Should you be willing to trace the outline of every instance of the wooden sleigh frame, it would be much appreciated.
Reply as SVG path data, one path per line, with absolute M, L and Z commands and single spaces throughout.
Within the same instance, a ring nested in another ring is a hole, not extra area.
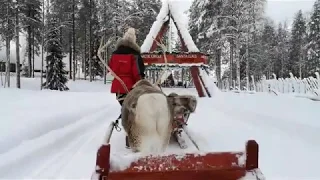
M 97 155 L 96 167 L 98 167 L 95 172 L 93 180 L 152 180 L 150 179 L 159 180 L 165 179 L 168 180 L 192 180 L 196 179 L 207 180 L 237 180 L 243 178 L 249 174 L 257 179 L 263 179 L 263 176 L 258 167 L 258 157 L 259 147 L 256 141 L 250 140 L 246 143 L 246 147 L 244 151 L 232 152 L 220 152 L 201 154 L 192 154 L 157 156 L 152 156 L 152 155 L 139 158 L 137 161 L 132 162 L 129 167 L 122 171 L 115 171 L 111 169 L 110 159 L 111 145 L 109 144 L 102 145 L 99 149 Z

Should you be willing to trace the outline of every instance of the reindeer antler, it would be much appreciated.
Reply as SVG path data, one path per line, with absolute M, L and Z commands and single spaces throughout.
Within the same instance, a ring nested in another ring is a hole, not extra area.
M 106 47 L 108 47 L 113 40 L 115 38 L 110 38 L 107 43 L 103 45 L 103 43 L 105 36 L 103 36 L 101 40 L 99 48 L 97 52 L 97 54 L 100 60 L 107 69 L 114 77 L 115 78 L 118 80 L 126 91 L 128 93 L 129 91 L 127 87 L 123 81 L 122 81 L 120 77 L 117 76 L 114 72 L 108 65 L 104 60 L 103 62 L 102 54 L 100 53 L 104 52 Z
M 166 71 L 167 69 L 168 71 L 167 59 L 166 54 L 167 48 L 163 42 L 163 40 L 159 40 L 162 42 L 159 42 L 153 37 L 154 40 L 157 44 L 162 49 L 165 62 L 165 67 L 163 71 L 159 77 L 159 78 L 155 83 L 154 85 L 159 85 L 160 81 L 161 81 L 161 77 L 163 76 Z

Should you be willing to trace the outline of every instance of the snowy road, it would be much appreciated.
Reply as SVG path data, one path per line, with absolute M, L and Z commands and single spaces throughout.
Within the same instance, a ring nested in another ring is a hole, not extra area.
M 0 157 L 0 179 L 89 179 L 94 169 L 95 164 L 96 152 L 102 141 L 109 123 L 119 115 L 120 108 L 113 96 L 105 92 L 105 86 L 96 86 L 92 92 L 81 92 L 81 85 L 77 84 L 77 92 L 60 93 L 46 92 L 39 92 L 32 98 L 27 98 L 31 92 L 3 91 L 0 98 L 11 96 L 15 97 L 19 95 L 25 97 L 22 104 L 13 102 L 5 107 L 0 108 L 0 113 L 4 114 L 12 108 L 23 110 L 28 107 L 28 112 L 33 114 L 38 113 L 40 118 L 33 116 L 29 119 L 18 119 L 22 116 L 7 113 L 5 117 L 11 122 L 1 122 Z M 207 151 L 234 151 L 243 150 L 247 140 L 254 139 L 260 144 L 260 167 L 267 179 L 320 179 L 318 168 L 320 145 L 320 111 L 320 103 L 298 98 L 284 97 L 278 97 L 262 94 L 252 95 L 228 93 L 221 93 L 210 99 L 206 98 L 200 99 L 196 114 L 191 115 L 188 126 L 200 147 Z M 113 157 L 129 155 L 131 150 L 125 149 L 124 132 L 114 131 L 111 141 Z M 41 109 L 40 107 L 32 108 L 35 101 L 34 97 L 39 97 L 40 102 L 48 100 L 48 107 Z M 194 94 L 194 90 L 172 89 L 165 92 L 174 91 L 180 93 Z M 174 152 L 181 151 L 175 143 L 169 147 L 168 152 Z M 183 151 L 188 152 L 196 151 L 194 146 L 188 141 L 189 148 Z M 59 105 L 51 99 L 62 101 Z M 7 137 L 13 137 L 11 142 Z M 55 108 L 49 109 L 50 104 Z M 39 131 L 44 128 L 47 132 Z M 45 115 L 40 113 L 46 111 Z M 56 116 L 59 110 L 60 115 Z
M 4 154 L 0 166 L 0 176 L 6 178 L 15 178 L 20 179 L 24 178 L 37 179 L 55 179 L 68 178 L 68 174 L 73 176 L 69 178 L 79 178 L 88 177 L 92 174 L 92 164 L 86 163 L 95 159 L 95 153 L 101 142 L 104 133 L 109 124 L 107 117 L 110 117 L 110 112 L 114 111 L 116 108 L 106 107 L 106 108 L 87 115 L 83 117 L 74 123 L 65 127 L 53 131 L 45 135 L 32 140 Z M 77 164 L 77 168 L 75 170 L 75 164 Z

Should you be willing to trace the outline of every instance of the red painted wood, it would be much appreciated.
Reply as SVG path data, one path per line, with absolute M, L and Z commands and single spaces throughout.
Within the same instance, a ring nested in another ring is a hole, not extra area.
M 162 26 L 155 39 L 159 42 L 161 43 L 161 40 L 168 29 L 169 25 L 168 27 L 169 23 L 169 20 L 165 22 Z M 154 40 L 153 39 L 153 43 L 150 50 L 149 50 L 150 52 L 155 51 L 158 46 L 157 42 Z
M 101 174 L 99 180 L 152 180 L 150 179 L 158 180 L 162 179 L 171 180 L 192 180 L 196 179 L 207 180 L 236 180 L 244 176 L 250 170 L 258 168 L 258 144 L 253 140 L 249 140 L 246 145 L 246 154 L 243 152 L 229 152 L 209 153 L 201 155 L 192 154 L 157 156 L 149 156 L 140 158 L 138 161 L 132 163 L 128 169 L 120 172 L 108 172 L 110 165 L 109 163 L 110 159 L 110 145 L 102 145 L 98 151 L 96 164 L 102 169 L 95 171 Z M 246 156 L 245 164 L 241 164 L 242 162 L 238 160 L 242 156 Z
M 252 170 L 258 168 L 258 161 L 259 147 L 258 143 L 254 140 L 249 140 L 246 145 L 246 153 L 247 151 L 246 158 L 246 169 L 248 170 Z
M 155 39 L 159 42 L 161 42 L 161 40 L 169 28 L 169 20 L 165 22 L 164 22 L 162 26 Z M 182 48 L 183 51 L 186 52 L 188 51 L 186 44 L 183 38 L 182 37 L 180 30 L 177 28 L 178 32 L 178 36 L 179 36 L 181 42 Z M 150 50 L 148 51 L 150 52 L 155 51 L 158 46 L 156 41 L 154 40 L 153 39 L 153 43 Z M 170 13 L 170 16 L 173 20 L 175 26 L 177 27 L 177 24 L 176 23 Z
M 174 155 L 164 156 L 150 156 L 139 159 L 137 162 L 132 163 L 130 167 L 124 171 L 120 172 L 110 172 L 109 176 L 109 180 L 132 179 L 138 179 L 142 180 L 147 179 L 160 179 L 175 180 L 182 179 L 186 180 L 190 179 L 212 179 L 212 177 L 219 177 L 220 180 L 227 179 L 237 179 L 241 177 L 245 174 L 245 166 L 238 163 L 239 162 L 238 157 L 244 155 L 243 152 L 228 153 L 222 152 L 220 153 L 209 153 L 205 155 L 186 154 L 185 156 Z
M 244 168 L 245 167 L 238 164 L 238 157 L 239 157 L 245 154 L 242 152 L 231 153 L 227 152 L 222 152 L 220 153 L 210 153 L 203 155 L 190 154 L 180 155 L 173 155 L 175 154 L 164 156 L 149 156 L 141 158 L 138 161 L 131 164 L 130 168 L 127 169 L 126 172 L 157 172 L 178 171 L 185 171 L 199 169 L 203 170 L 218 169 L 228 169 L 236 167 L 240 167 Z
M 166 53 L 167 61 L 168 63 L 185 64 L 197 64 L 201 63 L 203 64 L 207 64 L 207 59 L 208 59 L 206 55 L 202 53 L 198 53 L 178 54 L 172 54 L 168 53 L 167 55 Z M 164 64 L 165 62 L 163 54 L 147 53 L 145 53 L 141 55 L 145 64 L 149 65 L 156 64 Z
M 211 97 L 211 95 L 207 87 L 204 82 L 202 77 L 199 75 L 199 77 L 200 81 L 206 92 L 209 98 Z
M 96 173 L 99 174 L 99 180 L 109 179 L 108 178 L 108 177 L 110 169 L 110 144 L 106 145 L 103 145 L 98 149 L 96 161 Z
M 108 179 L 109 180 L 237 180 L 240 178 L 245 176 L 245 170 L 243 169 L 234 169 L 230 170 L 209 170 L 205 171 L 201 170 L 179 171 L 161 172 L 156 172 L 136 173 L 111 173 Z
M 193 79 L 194 84 L 197 90 L 199 97 L 205 97 L 205 94 L 204 94 L 202 86 L 199 79 L 199 70 L 197 66 L 192 66 L 190 69 L 191 74 Z

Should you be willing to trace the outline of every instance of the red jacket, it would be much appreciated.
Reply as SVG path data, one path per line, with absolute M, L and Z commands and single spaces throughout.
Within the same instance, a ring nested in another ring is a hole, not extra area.
M 141 79 L 140 73 L 137 65 L 137 61 L 135 55 L 133 54 L 113 54 L 110 60 L 109 65 L 109 66 L 115 73 L 124 83 L 129 91 L 135 83 Z M 128 93 L 121 83 L 121 82 L 114 78 L 111 88 L 111 93 L 117 93 L 124 94 Z
M 145 71 L 145 67 L 143 61 L 143 60 L 140 54 L 140 48 L 137 44 L 132 42 L 125 39 L 120 39 L 117 43 L 116 45 L 116 49 L 112 54 L 109 64 L 110 67 L 115 73 L 124 83 L 129 91 L 131 90 L 133 85 L 142 78 L 146 77 L 145 76 L 144 71 Z M 127 94 L 128 93 L 121 83 L 115 77 L 114 79 L 111 88 L 111 93 Z

